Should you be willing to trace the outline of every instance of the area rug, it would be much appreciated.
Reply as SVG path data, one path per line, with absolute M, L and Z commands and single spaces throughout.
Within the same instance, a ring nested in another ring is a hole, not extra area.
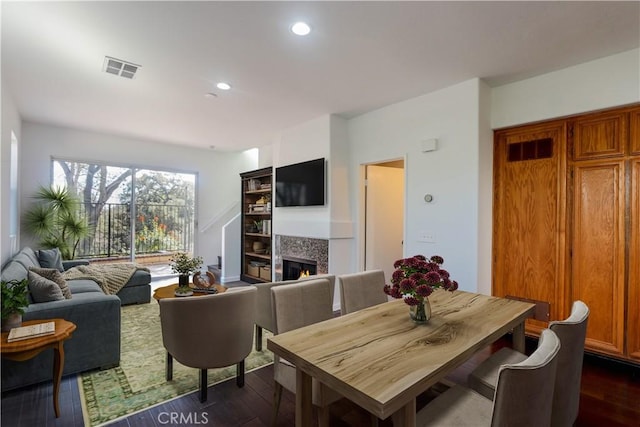
M 165 365 L 166 353 L 162 343 L 158 304 L 153 300 L 150 304 L 135 305 L 122 307 L 121 350 L 121 362 L 119 367 L 101 371 L 93 371 L 77 376 L 83 410 L 85 426 L 98 426 L 199 389 L 199 369 L 184 367 L 174 359 L 173 381 L 165 381 Z M 263 337 L 263 351 L 258 352 L 254 349 L 245 362 L 246 372 L 273 363 L 273 354 L 266 349 L 266 333 Z M 226 368 L 208 370 L 208 380 L 210 385 L 235 377 L 237 368 L 234 365 Z

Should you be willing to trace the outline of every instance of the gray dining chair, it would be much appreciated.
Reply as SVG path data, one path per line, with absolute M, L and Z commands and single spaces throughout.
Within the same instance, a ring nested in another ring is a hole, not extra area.
M 290 280 L 277 282 L 257 283 L 253 285 L 257 288 L 257 302 L 255 328 L 255 347 L 257 351 L 262 351 L 262 343 L 263 329 L 273 332 L 275 332 L 272 303 L 271 288 L 278 286 L 284 286 L 293 284 L 308 280 L 313 280 L 319 278 L 325 278 L 330 281 L 331 289 L 331 299 L 333 299 L 335 280 L 335 276 L 328 274 L 320 274 L 303 277 L 296 280 Z
M 416 415 L 416 426 L 424 427 L 429 426 L 507 426 L 530 427 L 548 426 L 550 424 L 553 401 L 554 382 L 557 366 L 557 356 L 560 349 L 560 340 L 552 330 L 544 329 L 541 334 L 538 346 L 535 352 L 520 363 L 503 365 L 499 368 L 494 402 L 473 390 L 457 385 L 453 386 L 422 408 Z
M 581 301 L 575 301 L 572 306 L 571 314 L 566 320 L 550 322 L 549 328 L 557 334 L 561 343 L 561 347 L 558 357 L 558 368 L 555 380 L 554 395 L 551 426 L 563 427 L 573 425 L 578 416 L 579 406 L 581 377 L 589 308 Z M 489 399 L 493 399 L 500 365 L 517 363 L 527 358 L 527 356 L 510 348 L 503 348 L 491 356 L 477 367 L 468 377 L 468 386 Z
M 159 304 L 163 344 L 167 351 L 166 380 L 172 380 L 173 359 L 186 366 L 200 369 L 200 401 L 204 403 L 207 399 L 207 369 L 224 367 L 236 364 L 237 368 L 236 382 L 238 387 L 244 387 L 244 359 L 251 353 L 253 342 L 253 327 L 255 320 L 256 288 L 252 286 L 232 288 L 223 293 L 210 295 L 160 299 Z
M 279 334 L 333 318 L 333 294 L 331 281 L 325 277 L 321 279 L 307 280 L 285 286 L 278 286 L 271 288 L 274 324 L 274 333 Z M 283 389 L 284 388 L 295 394 L 296 390 L 296 367 L 288 361 L 276 355 L 274 361 L 274 394 L 272 423 L 275 427 Z M 322 385 L 316 380 L 312 378 L 312 402 L 318 409 L 319 427 L 329 426 L 329 405 L 342 397 L 338 393 Z
M 362 309 L 368 307 L 387 302 L 387 296 L 383 290 L 385 283 L 384 270 L 371 270 L 356 273 L 341 275 L 338 278 L 340 289 L 341 315 L 348 314 Z

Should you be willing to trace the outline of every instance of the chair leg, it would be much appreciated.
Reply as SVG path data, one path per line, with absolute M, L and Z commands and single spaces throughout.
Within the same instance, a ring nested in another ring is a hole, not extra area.
M 238 387 L 244 387 L 245 364 L 246 363 L 244 359 L 236 365 L 236 382 Z
M 283 387 L 282 385 L 275 381 L 274 382 L 274 389 L 273 406 L 272 423 L 272 427 L 275 427 L 277 423 L 277 417 L 281 400 L 282 395 Z
M 201 369 L 200 372 L 200 402 L 206 402 L 207 398 L 207 369 Z
M 168 352 L 167 351 L 166 358 L 166 378 L 167 382 L 172 380 L 173 370 L 173 359 L 172 355 Z
M 255 349 L 258 351 L 262 351 L 262 327 L 261 327 L 257 325 L 255 327 Z

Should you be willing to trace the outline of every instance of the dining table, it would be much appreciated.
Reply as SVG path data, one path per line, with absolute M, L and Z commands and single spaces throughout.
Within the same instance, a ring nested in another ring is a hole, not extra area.
M 369 307 L 362 310 L 273 336 L 267 340 L 267 349 L 296 366 L 296 403 L 295 426 L 302 427 L 312 426 L 312 377 L 323 386 L 334 390 L 380 419 L 385 419 L 392 415 L 405 426 L 415 426 L 416 397 L 437 383 L 477 352 L 506 334 L 512 331 L 514 349 L 524 352 L 525 341 L 524 326 L 525 319 L 533 315 L 536 306 L 532 303 L 457 290 L 452 292 L 437 289 L 429 297 L 433 316 L 424 324 L 414 323 L 409 315 L 409 306 L 399 299 Z

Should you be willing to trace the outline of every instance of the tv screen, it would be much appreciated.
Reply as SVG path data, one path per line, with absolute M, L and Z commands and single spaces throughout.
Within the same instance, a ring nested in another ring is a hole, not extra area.
M 325 204 L 325 158 L 318 159 L 276 168 L 275 175 L 275 207 L 303 206 L 321 206 Z

